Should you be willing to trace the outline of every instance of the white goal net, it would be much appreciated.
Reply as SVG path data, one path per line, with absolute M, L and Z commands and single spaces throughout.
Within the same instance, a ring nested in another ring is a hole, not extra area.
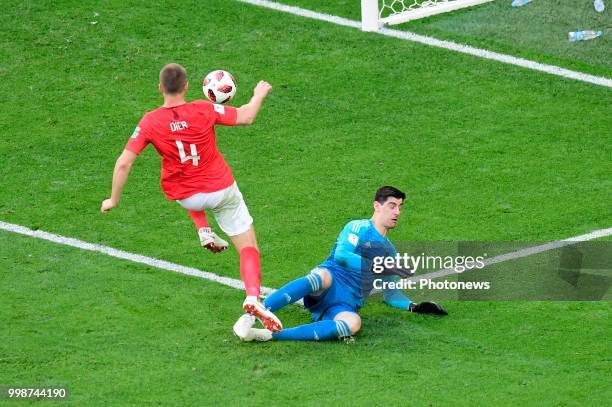
M 493 0 L 361 0 L 362 12 L 362 27 L 364 31 L 375 31 L 386 24 L 392 25 L 451 11 L 492 1 Z

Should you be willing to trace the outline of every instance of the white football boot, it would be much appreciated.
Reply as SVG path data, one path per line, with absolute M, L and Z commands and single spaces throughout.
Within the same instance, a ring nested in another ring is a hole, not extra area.
M 272 333 L 271 331 L 267 329 L 263 329 L 251 328 L 248 335 L 247 336 L 250 340 L 251 341 L 255 341 L 262 342 L 269 341 L 273 339 Z
M 249 337 L 251 328 L 252 328 L 256 321 L 256 319 L 252 314 L 245 313 L 239 318 L 233 326 L 233 331 L 235 335 L 244 341 L 249 341 L 253 339 L 246 339 Z
M 229 247 L 229 243 L 221 238 L 215 233 L 214 233 L 210 227 L 203 227 L 198 230 L 198 233 L 201 245 L 206 249 L 214 253 L 218 253 L 225 250 Z
M 261 329 L 253 328 L 253 326 L 256 322 L 256 318 L 252 315 L 247 313 L 242 315 L 236 322 L 233 327 L 233 331 L 236 336 L 241 340 L 245 342 L 258 341 L 263 342 L 267 341 L 272 340 L 272 332 L 266 329 Z
M 273 332 L 280 332 L 282 329 L 282 324 L 278 318 L 270 311 L 254 296 L 247 296 L 243 304 L 243 308 L 246 312 L 255 317 L 260 321 L 265 328 Z

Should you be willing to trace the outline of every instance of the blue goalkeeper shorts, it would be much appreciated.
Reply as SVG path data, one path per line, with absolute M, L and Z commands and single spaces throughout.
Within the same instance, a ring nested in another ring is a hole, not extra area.
M 322 295 L 318 296 L 308 295 L 304 297 L 304 305 L 311 313 L 313 321 L 329 320 L 333 320 L 338 313 L 347 311 L 357 313 L 358 305 L 349 287 L 345 286 L 339 279 L 335 278 L 333 268 L 320 266 L 319 269 L 325 269 L 329 271 L 332 277 L 332 282 L 330 287 Z

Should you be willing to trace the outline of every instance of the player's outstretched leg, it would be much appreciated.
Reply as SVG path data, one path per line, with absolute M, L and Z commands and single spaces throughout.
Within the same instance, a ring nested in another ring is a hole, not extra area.
M 324 320 L 291 328 L 284 328 L 281 332 L 275 333 L 266 329 L 249 328 L 244 334 L 240 335 L 234 330 L 241 340 L 246 342 L 255 341 L 285 340 L 308 341 L 322 341 L 343 339 L 352 336 L 347 324 L 343 321 Z
M 252 226 L 245 232 L 235 236 L 230 236 L 240 256 L 240 273 L 245 286 L 247 296 L 243 304 L 243 309 L 248 313 L 254 316 L 261 321 L 264 327 L 274 332 L 278 332 L 282 330 L 282 325 L 279 319 L 259 301 L 261 282 L 261 274 L 260 257 L 258 249 L 254 230 Z
M 306 276 L 293 281 L 282 287 L 266 298 L 264 302 L 264 307 L 271 311 L 275 311 L 302 298 L 307 295 L 328 288 L 331 278 L 326 270 L 319 269 Z M 253 329 L 255 319 L 249 314 L 245 314 L 238 319 L 233 327 L 234 334 L 243 340 L 248 341 L 262 341 L 269 340 L 270 331 Z M 323 279 L 319 273 L 325 276 L 326 286 Z
M 235 330 L 236 335 L 243 341 L 259 341 L 282 340 L 313 341 L 338 340 L 349 338 L 359 332 L 361 325 L 361 318 L 356 312 L 350 311 L 343 311 L 336 313 L 332 310 L 333 319 L 327 319 L 291 328 L 287 328 L 278 333 L 274 333 L 266 329 L 257 329 L 252 327 L 238 332 Z
M 214 253 L 218 253 L 227 249 L 230 243 L 219 237 L 215 232 L 213 232 L 207 221 L 206 216 L 204 211 L 195 211 L 189 210 L 188 212 L 194 223 L 195 224 L 202 247 Z
M 341 320 L 324 320 L 298 326 L 293 328 L 285 329 L 278 333 L 272 333 L 272 339 L 277 340 L 320 341 L 341 339 L 345 337 L 350 337 L 352 334 L 347 323 Z
M 334 318 L 332 319 L 327 319 L 289 329 L 286 329 L 279 333 L 270 333 L 271 339 L 278 340 L 313 340 L 317 341 L 341 339 L 350 337 L 358 332 L 361 327 L 361 317 L 355 312 L 346 310 L 342 310 L 342 305 L 329 307 L 326 318 Z M 262 333 L 256 331 L 254 335 L 259 341 L 263 337 Z
M 329 274 L 328 270 L 316 269 L 309 274 L 303 277 L 290 282 L 279 289 L 266 298 L 264 302 L 265 307 L 273 311 L 275 311 L 283 307 L 299 300 L 307 295 L 329 288 L 329 282 L 330 278 L 326 278 L 326 285 L 321 275 Z

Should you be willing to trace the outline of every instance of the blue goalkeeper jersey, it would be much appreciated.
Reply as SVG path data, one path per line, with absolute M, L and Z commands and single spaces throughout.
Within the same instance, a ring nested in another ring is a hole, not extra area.
M 331 271 L 335 280 L 350 291 L 350 295 L 355 299 L 355 305 L 359 308 L 363 306 L 365 300 L 373 289 L 373 281 L 378 277 L 388 281 L 390 276 L 375 275 L 371 271 L 372 259 L 376 256 L 395 256 L 397 252 L 390 240 L 380 234 L 374 226 L 371 220 L 366 220 L 355 220 L 347 223 L 338 237 L 329 257 L 319 266 Z M 386 302 L 393 306 L 405 309 L 411 301 L 398 290 L 394 289 L 383 290 Z

